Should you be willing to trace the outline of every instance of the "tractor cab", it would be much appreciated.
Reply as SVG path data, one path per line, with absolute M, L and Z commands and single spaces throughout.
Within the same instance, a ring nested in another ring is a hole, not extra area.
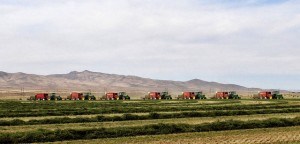
M 236 91 L 230 91 L 229 94 L 236 95 Z
M 169 93 L 165 91 L 166 92 L 161 92 L 161 99 L 172 99 L 171 95 L 169 95 Z
M 128 96 L 126 92 L 119 92 L 119 93 L 118 96 L 119 94 L 119 99 L 122 100 L 130 100 L 129 94 Z
M 272 94 L 280 94 L 280 91 L 273 91 Z
M 272 99 L 283 99 L 283 95 L 279 93 L 281 92 L 279 91 L 273 91 L 272 94 Z
M 235 92 L 237 91 L 230 91 L 229 94 L 229 99 L 240 99 L 239 95 Z
M 61 96 L 56 94 L 57 93 L 51 93 L 49 94 L 50 100 L 62 100 L 62 97 Z
M 206 96 L 204 95 L 202 91 L 198 91 L 200 92 L 194 92 L 195 96 L 195 99 L 206 99 Z
M 93 96 L 91 92 L 88 92 L 83 94 L 84 98 L 84 100 L 96 100 L 96 97 L 94 95 Z

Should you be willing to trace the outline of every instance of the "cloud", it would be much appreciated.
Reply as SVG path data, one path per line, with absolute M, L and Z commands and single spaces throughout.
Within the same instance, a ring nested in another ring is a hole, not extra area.
M 84 1 L 74 0 L 16 1 L 1 0 L 0 5 L 0 51 L 2 55 L 0 66 L 2 70 L 12 72 L 19 71 L 42 74 L 63 73 L 74 70 L 82 70 L 86 69 L 111 73 L 137 75 L 146 77 L 162 79 L 185 80 L 196 78 L 232 83 L 231 81 L 248 86 L 267 87 L 280 87 L 271 83 L 276 80 L 275 76 L 281 77 L 281 81 L 290 75 L 300 76 L 298 63 L 300 59 L 298 55 L 300 43 L 298 39 L 299 35 L 300 17 L 299 2 L 294 0 L 258 1 L 259 0 L 231 1 L 221 0 L 205 1 L 187 0 L 189 1 L 169 0 L 162 1 L 154 0 L 124 0 L 106 1 L 90 0 Z M 257 84 L 251 85 L 239 75 L 246 77 L 252 77 L 260 82 L 259 76 L 274 76 L 274 79 L 268 79 L 269 85 Z M 282 87 L 296 89 L 296 85 Z

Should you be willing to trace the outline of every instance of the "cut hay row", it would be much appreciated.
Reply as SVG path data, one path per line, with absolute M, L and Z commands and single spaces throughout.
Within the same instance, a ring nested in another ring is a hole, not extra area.
M 27 125 L 49 124 L 78 123 L 99 122 L 116 121 L 141 120 L 162 119 L 174 119 L 183 118 L 210 117 L 231 116 L 251 115 L 262 114 L 279 114 L 296 113 L 300 113 L 300 109 L 275 109 L 273 110 L 250 110 L 222 111 L 224 110 L 218 111 L 196 112 L 164 113 L 156 113 L 142 114 L 144 115 L 138 114 L 140 115 L 132 114 L 127 114 L 127 113 L 122 115 L 108 116 L 100 115 L 93 117 L 76 117 L 74 118 L 66 117 L 47 119 L 33 119 L 26 121 L 18 119 L 8 120 L 0 120 L 0 126 L 6 126 Z
M 111 138 L 105 139 L 83 140 L 76 140 L 72 141 L 56 142 L 58 143 L 82 143 L 97 144 L 101 143 L 110 144 L 115 144 L 124 143 L 129 144 L 142 143 L 155 144 L 170 143 L 168 144 L 175 143 L 180 143 L 185 144 L 183 143 L 194 144 L 263 144 L 294 144 L 299 143 L 300 139 L 300 126 L 295 127 L 273 128 L 252 129 L 248 130 L 234 130 L 228 131 L 206 132 L 185 133 L 175 134 L 160 135 L 142 136 L 131 137 Z
M 123 137 L 137 136 L 146 135 L 157 135 L 178 133 L 197 132 L 217 131 L 228 130 L 248 129 L 263 128 L 281 127 L 298 126 L 300 125 L 300 117 L 289 119 L 279 119 L 275 118 L 271 119 L 250 121 L 240 121 L 232 120 L 220 122 L 207 123 L 195 125 L 185 124 L 157 124 L 141 126 L 131 127 L 102 128 L 80 129 L 67 129 L 63 130 L 59 129 L 55 130 L 49 130 L 41 129 L 34 131 L 23 132 L 9 133 L 0 133 L 0 143 L 20 143 L 41 142 L 62 141 L 66 140 L 87 139 L 108 138 Z
M 229 130 L 225 132 L 231 133 L 232 130 L 241 129 L 253 129 L 275 127 L 279 127 L 300 126 L 300 100 L 283 100 L 186 100 L 180 101 L 176 100 L 162 101 L 60 101 L 0 101 L 0 143 L 13 143 L 42 142 L 61 141 L 86 139 L 90 142 L 111 143 L 117 142 L 121 139 L 125 140 L 134 136 L 145 138 L 152 137 L 165 137 L 162 139 L 168 139 L 170 143 L 193 143 L 193 140 L 182 138 L 171 140 L 166 134 L 183 135 L 187 133 L 192 134 L 198 134 L 197 132 Z M 254 134 L 245 136 L 241 135 L 241 139 L 230 135 L 224 142 L 231 143 L 239 143 L 280 142 L 278 138 L 268 137 L 264 138 L 257 136 L 255 141 L 248 138 L 255 138 Z M 217 143 L 224 143 L 220 139 L 226 137 L 217 136 L 215 141 L 206 137 L 201 138 L 201 141 L 209 143 L 209 141 Z M 286 142 L 300 141 L 290 136 L 286 136 Z M 153 141 L 149 140 L 149 143 L 166 143 L 163 141 Z M 285 138 L 279 136 L 281 140 Z M 196 142 L 196 138 L 191 138 Z M 140 140 L 136 138 L 136 143 Z M 73 141 L 77 143 L 82 141 Z M 272 138 L 273 141 L 267 140 Z M 110 139 L 116 137 L 118 139 Z
M 87 122 L 75 123 L 53 124 L 46 124 L 32 125 L 10 126 L 1 126 L 0 131 L 0 133 L 6 133 L 23 132 L 41 129 L 41 128 L 47 130 L 65 129 L 69 129 L 71 127 L 74 129 L 86 129 L 98 127 L 108 128 L 123 127 L 129 127 L 142 126 L 152 124 L 159 124 L 157 123 L 166 124 L 199 124 L 217 122 L 233 120 L 247 121 L 252 120 L 264 120 L 272 118 L 293 118 L 300 117 L 300 113 L 297 113 L 293 114 L 267 114 L 261 115 L 239 116 L 224 116 L 214 117 L 192 118 L 186 118 L 168 119 L 164 119 L 142 120 L 137 120 L 121 121 L 99 122 Z

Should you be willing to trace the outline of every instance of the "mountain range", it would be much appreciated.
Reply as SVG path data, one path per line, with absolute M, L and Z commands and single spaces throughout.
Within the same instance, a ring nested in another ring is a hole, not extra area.
M 225 84 L 214 82 L 209 82 L 197 79 L 186 81 L 159 80 L 158 80 L 133 76 L 110 74 L 85 70 L 81 72 L 73 71 L 69 73 L 65 74 L 38 75 L 34 74 L 18 73 L 14 73 L 0 72 L 0 89 L 18 89 L 23 88 L 31 90 L 47 90 L 84 91 L 89 90 L 101 92 L 106 91 L 127 91 L 131 92 L 142 93 L 150 91 L 163 91 L 165 90 L 174 92 L 189 91 L 196 91 L 213 92 L 223 90 L 230 90 L 247 92 L 250 91 L 258 91 L 261 89 L 255 88 L 249 88 L 242 86 L 234 84 Z

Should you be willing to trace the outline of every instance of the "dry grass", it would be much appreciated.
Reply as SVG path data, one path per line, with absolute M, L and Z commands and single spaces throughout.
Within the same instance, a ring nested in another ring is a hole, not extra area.
M 220 132 L 200 132 L 194 133 L 172 134 L 165 135 L 147 136 L 126 137 L 118 138 L 103 139 L 87 140 L 80 140 L 74 141 L 56 142 L 59 143 L 87 143 L 96 144 L 100 143 L 111 144 L 124 143 L 128 144 L 135 143 L 145 144 L 143 143 L 154 144 L 197 144 L 256 144 L 269 144 L 280 143 L 284 144 L 289 143 L 300 143 L 300 126 L 296 127 L 274 128 L 255 129 L 247 130 L 218 131 Z
M 229 143 L 238 143 L 236 144 L 245 143 L 281 143 L 300 142 L 300 126 L 298 127 L 264 129 L 242 130 L 215 132 L 189 133 L 149 136 L 126 137 L 122 138 L 114 138 L 106 139 L 70 141 L 63 141 L 63 143 L 148 143 L 152 144 L 171 143 L 203 143 L 207 144 L 214 143 L 212 144 L 218 143 L 222 144 Z M 80 123 L 56 124 L 14 126 L 0 126 L 0 133 L 9 133 L 33 131 L 40 129 L 54 130 L 59 129 L 85 129 L 101 127 L 107 128 L 118 127 L 128 127 L 139 126 L 162 123 L 167 124 L 176 124 L 180 123 L 191 124 L 198 124 L 229 120 L 239 120 L 243 121 L 254 120 L 263 120 L 271 118 L 291 118 L 300 117 L 300 113 L 278 113 L 276 114 L 246 115 L 236 116 L 205 117 L 195 118 L 162 119 L 146 120 L 119 121 L 113 122 L 102 122 Z M 177 100 L 153 102 L 159 107 L 177 107 L 183 104 L 188 107 L 193 107 L 207 104 L 218 105 L 251 105 L 255 104 L 260 105 L 275 103 L 276 106 L 279 101 L 271 100 L 260 101 L 262 100 L 236 100 L 241 102 L 239 103 L 223 103 L 227 100 L 221 101 L 211 100 L 201 100 L 188 103 L 185 101 L 177 101 Z M 0 120 L 5 120 L 20 119 L 26 121 L 36 119 L 36 120 L 45 119 L 60 118 L 65 116 L 49 116 L 41 117 L 36 117 L 5 118 L 0 118 Z M 300 100 L 287 100 L 289 103 L 278 103 L 278 105 L 300 105 Z M 152 104 L 150 101 L 131 100 L 129 101 L 123 101 L 123 103 L 143 103 L 143 102 Z M 98 116 L 96 115 L 77 115 L 75 116 L 66 116 L 72 118 L 81 117 L 88 118 Z M 123 116 L 122 112 L 117 114 L 104 114 L 104 116 Z M 71 103 L 74 101 L 60 101 L 57 103 Z M 173 111 L 171 112 L 157 112 L 160 113 L 176 113 L 182 111 Z M 131 113 L 138 115 L 145 115 L 150 113 Z M 7 99 L 20 97 L 18 96 L 8 96 Z M 94 103 L 103 102 L 108 102 L 106 101 L 89 101 Z M 23 100 L 24 103 L 31 103 L 31 102 Z
M 123 101 L 123 103 L 140 103 L 140 101 L 138 101 L 126 100 L 127 101 Z
M 185 103 L 185 101 L 177 101 L 171 100 L 173 101 L 169 100 L 164 100 L 166 101 L 160 101 L 160 103 Z
M 0 133 L 10 133 L 15 132 L 36 130 L 41 128 L 44 129 L 52 130 L 59 129 L 83 129 L 88 128 L 103 127 L 107 128 L 116 127 L 123 127 L 140 126 L 152 124 L 163 123 L 169 124 L 171 123 L 175 124 L 180 123 L 193 124 L 197 124 L 208 123 L 217 121 L 234 120 L 240 120 L 244 121 L 253 120 L 262 120 L 272 118 L 292 118 L 299 117 L 300 113 L 292 113 L 290 114 L 272 114 L 241 116 L 228 116 L 220 117 L 212 118 L 214 117 L 192 118 L 186 118 L 170 119 L 166 119 L 144 120 L 124 121 L 108 122 L 104 122 L 80 123 L 58 124 L 36 125 L 14 126 L 4 126 L 0 127 Z
M 224 103 L 224 101 L 217 101 L 203 100 L 199 100 L 198 103 L 194 103 L 197 104 L 211 104 Z
M 0 120 L 8 120 L 19 119 L 24 121 L 35 120 L 48 119 L 61 118 L 65 117 L 74 118 L 80 117 L 80 118 L 84 117 L 82 118 L 88 118 L 98 116 L 96 115 L 76 115 L 78 116 L 74 115 L 76 116 L 47 116 L 31 117 L 12 117 L 0 118 Z M 118 115 L 118 114 L 109 114 L 112 115 Z M 119 116 L 120 115 L 122 114 L 119 114 Z
M 276 103 L 276 101 L 264 101 L 250 100 L 252 101 L 248 100 L 241 100 L 241 104 L 246 105 L 259 104 L 265 104 Z
M 24 121 L 35 120 L 49 119 L 60 118 L 68 117 L 69 118 L 89 118 L 98 116 L 99 114 L 94 114 L 92 115 L 75 115 L 59 116 L 46 116 L 30 117 L 10 117 L 0 118 L 0 120 L 8 120 L 19 119 Z M 115 113 L 113 114 L 101 114 L 103 116 L 121 116 L 125 113 Z M 150 113 L 132 113 L 130 114 L 139 115 L 147 115 Z M 160 112 L 163 113 L 165 112 Z

